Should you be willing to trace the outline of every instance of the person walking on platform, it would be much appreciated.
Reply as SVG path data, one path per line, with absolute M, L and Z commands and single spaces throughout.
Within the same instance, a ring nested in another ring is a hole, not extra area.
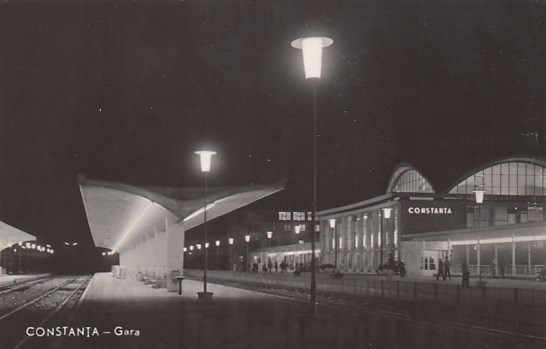
M 438 270 L 436 280 L 440 280 L 439 279 L 441 276 L 443 280 L 445 280 L 444 271 L 443 259 L 439 258 L 438 263 Z
M 466 261 L 465 260 L 462 264 L 462 288 L 469 288 L 469 281 L 470 273 L 468 267 L 468 265 Z
M 278 263 L 276 260 L 274 263 L 275 272 L 277 273 L 278 271 Z
M 272 271 L 273 264 L 270 258 L 268 261 L 268 269 L 271 274 Z
M 450 267 L 450 262 L 447 256 L 445 257 L 444 266 L 444 271 L 443 280 L 447 280 L 446 279 L 448 276 L 450 281 L 451 280 Z

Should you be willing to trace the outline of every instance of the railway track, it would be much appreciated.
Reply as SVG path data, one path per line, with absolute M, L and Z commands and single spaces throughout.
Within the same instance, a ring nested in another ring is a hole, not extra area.
M 91 278 L 90 276 L 81 276 L 75 277 L 71 277 L 61 277 L 60 284 L 58 283 L 37 295 L 31 297 L 22 304 L 0 315 L 0 341 L 2 344 L 2 348 L 25 348 L 31 344 L 33 331 L 28 329 L 41 328 L 45 328 L 53 323 L 60 324 L 70 311 L 70 307 L 75 305 L 81 294 L 87 285 Z M 59 315 L 64 312 L 64 316 Z

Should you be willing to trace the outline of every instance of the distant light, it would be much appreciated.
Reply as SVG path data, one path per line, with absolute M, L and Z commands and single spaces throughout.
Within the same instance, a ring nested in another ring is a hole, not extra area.
M 64 242 L 64 244 L 68 246 L 69 245 L 71 245 L 67 242 Z
M 49 248 L 51 248 L 51 245 L 47 244 L 45 245 Z
M 193 245 L 190 245 L 189 249 L 191 250 L 189 251 L 193 251 L 194 247 Z
M 102 252 L 102 255 L 105 256 L 106 254 L 106 252 Z
M 18 245 L 21 246 L 23 245 L 23 242 L 18 242 Z
M 31 248 L 31 244 L 27 242 L 26 244 L 25 242 L 25 247 L 30 249 Z
M 245 241 L 248 243 L 250 240 L 250 235 L 245 235 Z
M 214 151 L 203 150 L 201 151 L 197 151 L 194 153 L 200 156 L 201 170 L 203 172 L 209 172 L 211 167 L 211 160 L 212 156 L 218 154 Z
M 483 203 L 484 195 L 486 191 L 485 190 L 481 190 L 477 189 L 478 190 L 474 190 L 476 203 L 480 204 Z
M 78 242 L 75 242 L 71 245 L 75 246 L 78 245 Z
M 320 79 L 321 75 L 322 55 L 323 48 L 327 47 L 333 44 L 333 40 L 326 37 L 308 37 L 294 40 L 291 44 L 292 47 L 302 50 L 304 64 L 305 76 L 306 79 L 316 78 Z
M 267 238 L 270 239 L 272 238 L 273 232 L 271 231 L 267 231 L 266 235 L 267 233 Z
M 196 244 L 198 250 L 200 250 L 202 246 L 201 244 Z
M 17 249 L 14 249 L 14 252 L 17 252 Z
M 383 208 L 384 216 L 385 219 L 389 219 L 391 215 L 391 211 L 394 209 L 390 208 Z
M 298 225 L 296 226 L 295 227 L 295 234 L 299 234 L 301 229 L 302 228 Z
M 205 248 L 209 248 L 209 244 L 207 241 L 205 244 Z
M 220 246 L 220 240 L 216 240 L 215 242 L 216 246 Z
M 233 245 L 234 241 L 234 239 L 232 238 L 228 238 L 228 241 L 230 245 Z
M 32 244 L 31 247 L 32 249 L 36 249 L 36 244 Z
M 334 229 L 336 225 L 336 219 L 329 219 L 329 222 L 330 228 Z
M 187 250 L 187 247 L 184 247 L 183 251 L 186 252 L 187 252 L 188 248 Z

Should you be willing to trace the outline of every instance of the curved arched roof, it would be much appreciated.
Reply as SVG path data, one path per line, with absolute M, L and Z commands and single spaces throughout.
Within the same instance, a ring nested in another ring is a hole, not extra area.
M 542 159 L 523 157 L 511 157 L 487 163 L 479 167 L 473 169 L 462 176 L 446 191 L 452 194 L 471 194 L 475 187 L 483 187 L 488 194 L 499 195 L 546 195 L 546 183 L 544 174 L 546 173 L 546 162 Z
M 203 223 L 204 201 L 202 188 L 141 188 L 120 183 L 84 179 L 80 178 L 80 188 L 90 230 L 96 246 L 105 247 L 121 252 L 136 241 L 143 239 L 149 234 L 154 234 L 165 231 L 167 226 L 175 225 L 182 225 L 186 231 Z M 209 188 L 207 198 L 207 218 L 210 220 L 242 207 L 283 189 L 281 184 L 273 185 L 253 186 L 226 188 Z M 182 197 L 186 200 L 177 199 Z
M 435 191 L 429 180 L 424 177 L 415 167 L 407 163 L 402 163 L 395 168 L 391 176 L 386 192 L 387 194 L 395 192 L 429 193 L 434 193 Z

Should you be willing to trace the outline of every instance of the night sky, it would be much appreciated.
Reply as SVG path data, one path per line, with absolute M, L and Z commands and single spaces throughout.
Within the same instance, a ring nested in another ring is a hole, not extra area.
M 194 151 L 207 145 L 218 151 L 209 180 L 211 185 L 249 185 L 287 180 L 287 191 L 266 203 L 275 209 L 305 209 L 310 198 L 312 153 L 312 89 L 304 79 L 301 52 L 290 47 L 291 40 L 308 35 L 326 35 L 334 39 L 334 45 L 324 51 L 323 75 L 318 88 L 318 209 L 330 208 L 383 194 L 393 168 L 403 160 L 416 166 L 441 190 L 478 164 L 508 156 L 545 156 L 546 5 L 539 1 L 315 1 L 92 1 L 75 3 L 58 1 L 6 1 L 0 7 L 0 219 L 30 233 L 49 237 L 80 236 L 91 242 L 76 175 L 83 172 L 90 178 L 117 181 L 137 185 L 195 186 L 203 183 Z

